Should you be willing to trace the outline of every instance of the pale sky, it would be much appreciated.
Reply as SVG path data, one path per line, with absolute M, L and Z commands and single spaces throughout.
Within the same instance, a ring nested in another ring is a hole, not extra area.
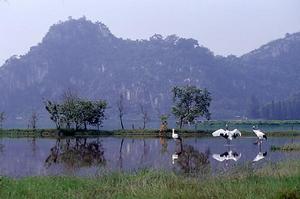
M 52 24 L 56 23 L 60 20 L 64 21 L 70 16 L 77 18 L 84 16 L 93 21 L 100 21 L 107 25 L 113 34 L 118 37 L 134 39 L 146 39 L 156 33 L 164 35 L 176 34 L 181 37 L 193 38 L 199 41 L 199 44 L 209 48 L 216 54 L 221 55 L 241 55 L 250 51 L 272 40 L 284 37 L 285 33 L 292 33 L 300 31 L 300 0 L 104 0 L 0 0 L 0 64 L 13 55 L 21 55 L 26 53 L 30 47 L 40 42 Z

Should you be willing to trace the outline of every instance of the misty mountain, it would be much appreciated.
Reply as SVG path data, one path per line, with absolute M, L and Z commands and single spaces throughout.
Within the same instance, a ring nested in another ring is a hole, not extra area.
M 83 18 L 77 20 L 73 19 L 53 25 L 40 43 L 30 48 L 27 54 L 20 56 L 14 56 L 7 60 L 0 70 L 0 91 L 1 95 L 0 110 L 4 110 L 15 117 L 21 115 L 26 116 L 31 110 L 39 110 L 43 113 L 42 101 L 46 99 L 59 100 L 63 92 L 69 89 L 76 91 L 80 96 L 93 99 L 101 98 L 107 100 L 110 105 L 109 115 L 112 119 L 116 114 L 115 104 L 120 94 L 125 96 L 128 114 L 138 117 L 138 104 L 145 104 L 153 116 L 157 112 L 165 113 L 169 112 L 171 104 L 171 88 L 176 85 L 192 84 L 209 90 L 212 94 L 213 100 L 211 109 L 213 118 L 237 118 L 237 116 L 247 116 L 247 107 L 251 105 L 251 98 L 256 97 L 259 103 L 264 104 L 273 100 L 281 100 L 300 90 L 299 80 L 300 64 L 300 33 L 288 34 L 282 39 L 270 42 L 262 47 L 240 57 L 232 56 L 225 57 L 217 56 L 207 48 L 202 46 L 194 39 L 181 38 L 175 35 L 164 37 L 157 34 L 146 40 L 132 40 L 119 38 L 113 35 L 105 25 L 99 22 L 95 23 Z

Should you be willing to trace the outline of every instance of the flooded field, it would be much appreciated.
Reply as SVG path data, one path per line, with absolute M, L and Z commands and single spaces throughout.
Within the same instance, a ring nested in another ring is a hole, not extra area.
M 300 158 L 300 152 L 292 152 L 270 151 L 271 145 L 279 146 L 289 143 L 298 143 L 300 140 L 289 137 L 282 137 L 270 138 L 261 145 L 255 145 L 256 137 L 239 138 L 233 141 L 230 145 L 226 145 L 226 140 L 222 138 L 187 138 L 182 140 L 182 142 L 171 139 L 153 138 L 128 138 L 106 137 L 96 137 L 91 138 L 73 138 L 63 139 L 29 138 L 0 138 L 0 175 L 14 177 L 56 175 L 60 175 L 93 176 L 116 171 L 121 171 L 130 172 L 142 169 L 169 170 L 177 172 L 190 173 L 205 173 L 210 172 L 213 174 L 220 172 L 227 172 L 234 168 L 246 166 L 254 169 L 262 167 L 273 162 L 284 161 Z

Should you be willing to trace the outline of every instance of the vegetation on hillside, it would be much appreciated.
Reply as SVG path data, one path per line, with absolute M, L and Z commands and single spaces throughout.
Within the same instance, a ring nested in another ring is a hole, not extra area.
M 66 88 L 76 88 L 80 94 L 88 99 L 102 99 L 114 103 L 121 93 L 124 97 L 124 100 L 128 106 L 128 115 L 136 117 L 140 115 L 139 104 L 143 102 L 151 115 L 158 108 L 165 113 L 170 109 L 172 98 L 168 93 L 174 85 L 180 86 L 189 84 L 208 89 L 212 94 L 214 100 L 211 107 L 212 118 L 240 118 L 247 117 L 246 109 L 252 95 L 256 97 L 260 105 L 292 94 L 299 91 L 299 58 L 300 44 L 299 33 L 288 35 L 283 39 L 272 42 L 257 50 L 241 57 L 230 56 L 226 57 L 216 56 L 208 49 L 202 46 L 196 40 L 188 38 L 181 38 L 175 35 L 168 36 L 154 35 L 148 39 L 140 40 L 127 40 L 114 36 L 105 25 L 99 22 L 94 23 L 83 17 L 79 19 L 70 19 L 64 22 L 60 22 L 50 27 L 49 31 L 38 45 L 32 47 L 26 55 L 9 58 L 0 70 L 0 93 L 4 96 L 1 100 L 0 109 L 10 114 L 23 117 L 33 109 L 40 112 L 43 108 L 39 100 L 48 98 L 57 99 Z M 116 109 L 110 109 L 110 114 L 115 116 L 114 120 L 119 120 Z

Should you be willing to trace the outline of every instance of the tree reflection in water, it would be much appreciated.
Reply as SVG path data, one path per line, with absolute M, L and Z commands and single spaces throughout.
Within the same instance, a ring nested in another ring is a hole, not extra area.
M 161 146 L 161 150 L 159 151 L 163 154 L 167 152 L 168 152 L 168 144 L 166 139 L 162 137 L 159 138 L 159 139 Z
M 200 152 L 190 145 L 185 144 L 182 146 L 182 150 L 179 156 L 178 155 L 178 160 L 177 162 L 181 170 L 185 173 L 200 174 L 204 174 L 208 172 L 210 163 L 209 160 L 209 152 L 207 151 L 204 153 Z
M 89 167 L 94 166 L 105 165 L 106 161 L 104 155 L 104 150 L 100 140 L 87 141 L 87 138 L 76 138 L 74 139 L 57 139 L 55 146 L 50 149 L 50 154 L 45 161 L 46 166 L 49 167 L 54 164 L 62 164 L 68 168 L 74 168 Z

